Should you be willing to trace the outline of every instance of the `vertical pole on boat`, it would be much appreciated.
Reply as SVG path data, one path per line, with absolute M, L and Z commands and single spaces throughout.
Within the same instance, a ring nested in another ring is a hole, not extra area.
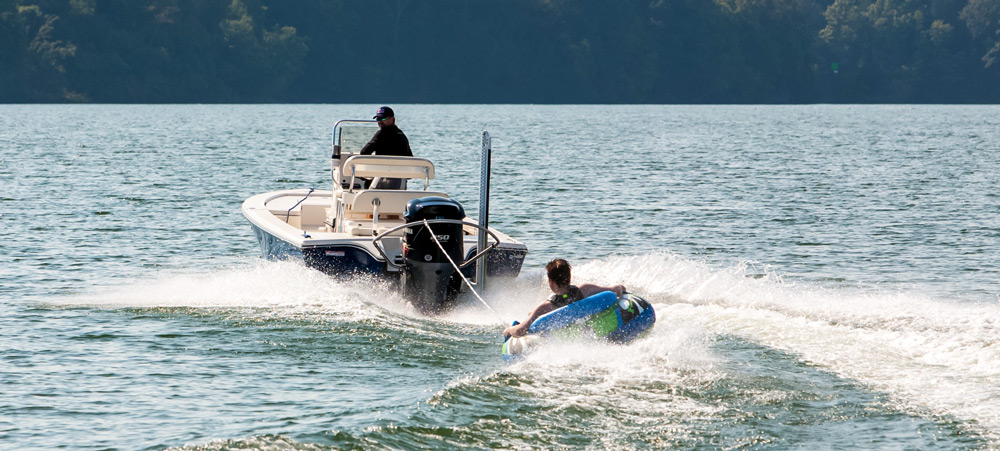
M 334 193 L 339 187 L 340 183 L 337 179 L 337 170 L 339 166 L 341 155 L 340 133 L 341 131 L 339 127 L 340 121 L 335 124 L 332 139 L 332 151 L 330 163 L 331 165 L 331 188 Z
M 489 206 L 489 191 L 491 164 L 491 137 L 487 131 L 483 131 L 482 136 L 481 171 L 480 189 L 479 210 L 479 216 L 478 223 L 483 228 L 479 230 L 477 246 L 477 251 L 487 248 L 487 233 L 483 230 L 488 228 Z M 476 264 L 476 283 L 480 293 L 484 293 L 486 285 L 487 261 L 489 256 L 487 252 Z

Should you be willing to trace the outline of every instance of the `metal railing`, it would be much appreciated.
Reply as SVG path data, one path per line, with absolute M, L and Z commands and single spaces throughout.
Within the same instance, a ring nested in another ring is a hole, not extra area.
M 385 237 L 401 229 L 409 227 L 420 226 L 428 227 L 428 231 L 433 234 L 433 231 L 429 229 L 428 224 L 437 224 L 441 223 L 456 224 L 460 224 L 464 226 L 471 226 L 485 232 L 490 235 L 494 242 L 485 249 L 481 250 L 475 255 L 471 257 L 458 267 L 465 268 L 470 264 L 483 256 L 489 251 L 494 249 L 499 246 L 500 240 L 492 231 L 477 224 L 460 220 L 446 219 L 436 219 L 434 220 L 425 220 L 399 225 L 379 234 L 373 238 L 372 243 L 385 260 L 387 264 L 396 268 L 402 268 L 402 266 L 396 264 L 389 258 L 380 242 Z

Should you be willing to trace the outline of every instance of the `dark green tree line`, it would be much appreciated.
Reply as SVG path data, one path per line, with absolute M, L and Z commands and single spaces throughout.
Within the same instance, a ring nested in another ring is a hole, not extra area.
M 0 102 L 219 102 L 636 103 L 1000 102 L 1000 0 L 297 0 L 0 0 Z

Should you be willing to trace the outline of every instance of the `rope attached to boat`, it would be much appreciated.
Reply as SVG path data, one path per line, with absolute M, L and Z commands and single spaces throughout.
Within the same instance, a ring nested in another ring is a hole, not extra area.
M 310 188 L 306 195 L 290 208 L 286 211 L 286 215 L 285 222 L 287 223 L 289 219 L 290 215 L 290 212 L 305 200 L 308 198 L 311 193 L 315 190 L 314 188 Z
M 478 300 L 482 303 L 498 322 L 505 326 L 509 324 L 509 322 L 503 320 L 477 292 L 469 280 L 462 274 L 460 269 L 443 247 L 430 227 L 426 219 L 423 219 L 423 224 L 443 254 L 444 254 L 455 270 Z

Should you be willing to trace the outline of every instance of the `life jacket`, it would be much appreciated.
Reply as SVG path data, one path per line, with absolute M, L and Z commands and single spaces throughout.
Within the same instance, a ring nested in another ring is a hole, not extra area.
M 574 285 L 570 285 L 566 294 L 559 295 L 554 293 L 548 300 L 554 307 L 559 308 L 580 300 L 584 299 L 584 295 L 580 289 Z

